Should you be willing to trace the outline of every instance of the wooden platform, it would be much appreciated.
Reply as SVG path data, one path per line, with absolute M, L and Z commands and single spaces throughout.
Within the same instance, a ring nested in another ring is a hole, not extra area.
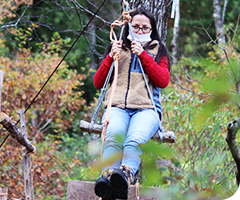
M 99 200 L 99 196 L 98 198 L 94 193 L 94 187 L 95 183 L 94 182 L 78 181 L 70 181 L 68 182 L 67 193 L 67 200 Z M 154 187 L 150 187 L 146 189 L 146 188 L 140 186 L 139 189 L 140 192 L 139 199 L 144 200 L 159 200 L 160 198 L 162 189 Z M 136 196 L 136 188 L 135 186 L 131 186 L 129 193 L 128 199 L 131 200 L 137 199 Z

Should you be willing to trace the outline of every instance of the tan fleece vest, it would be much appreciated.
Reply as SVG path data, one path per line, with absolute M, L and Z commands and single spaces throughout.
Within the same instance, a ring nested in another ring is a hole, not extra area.
M 149 97 L 145 82 L 142 73 L 130 72 L 129 71 L 131 60 L 131 53 L 130 49 L 123 47 L 119 59 L 119 66 L 118 79 L 115 93 L 113 99 L 112 105 L 121 108 L 129 108 L 138 109 L 149 108 L 153 108 L 151 100 Z M 150 43 L 149 50 L 148 48 L 147 52 L 153 55 L 155 60 L 158 51 L 159 45 L 158 41 L 155 40 Z M 104 106 L 106 107 L 110 98 L 112 88 L 111 84 L 105 96 Z M 145 73 L 151 91 L 152 93 L 152 82 L 149 78 L 147 74 Z

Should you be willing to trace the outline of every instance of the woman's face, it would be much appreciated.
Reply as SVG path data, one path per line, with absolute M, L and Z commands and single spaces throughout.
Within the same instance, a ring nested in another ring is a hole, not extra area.
M 152 29 L 150 21 L 150 19 L 144 15 L 140 14 L 135 15 L 132 19 L 131 25 L 132 25 L 133 32 L 139 34 L 146 34 L 150 33 Z

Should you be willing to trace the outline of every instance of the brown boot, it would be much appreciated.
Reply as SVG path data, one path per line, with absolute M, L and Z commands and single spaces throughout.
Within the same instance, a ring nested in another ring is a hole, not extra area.
M 114 197 L 117 199 L 127 199 L 128 197 L 128 191 L 130 187 L 131 181 L 132 183 L 132 178 L 133 176 L 131 172 L 131 168 L 129 166 L 125 165 L 121 165 L 119 168 L 119 169 L 114 170 L 112 174 L 110 179 L 114 192 Z
M 95 184 L 94 190 L 96 195 L 103 198 L 101 199 L 103 200 L 116 200 L 113 196 L 113 189 L 110 180 L 111 175 L 113 171 L 108 169 L 104 171 L 103 170 L 102 176 L 99 178 L 97 180 Z

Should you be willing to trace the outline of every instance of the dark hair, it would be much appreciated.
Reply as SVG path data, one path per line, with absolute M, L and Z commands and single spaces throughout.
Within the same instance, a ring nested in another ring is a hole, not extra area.
M 155 60 L 158 64 L 162 56 L 166 55 L 168 60 L 169 66 L 169 72 L 170 70 L 170 58 L 169 53 L 167 49 L 160 39 L 156 24 L 156 21 L 153 14 L 145 9 L 139 8 L 130 13 L 130 15 L 132 18 L 136 15 L 140 14 L 141 15 L 145 15 L 150 21 L 152 29 L 151 38 L 153 40 L 157 40 L 159 43 L 159 49 L 155 59 Z M 127 37 L 129 33 L 129 27 L 127 24 L 124 29 L 122 39 L 124 44 L 130 49 L 131 49 L 131 41 L 127 39 Z M 109 52 L 110 52 L 111 48 L 111 43 L 106 50 L 104 57 L 106 57 Z M 147 50 L 149 47 L 150 42 L 146 45 L 145 49 Z

